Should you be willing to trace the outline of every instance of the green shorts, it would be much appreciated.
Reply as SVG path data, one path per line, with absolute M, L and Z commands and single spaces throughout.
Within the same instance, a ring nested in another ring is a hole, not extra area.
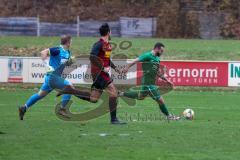
M 152 99 L 157 100 L 159 100 L 161 96 L 160 93 L 159 87 L 155 85 L 142 85 L 137 89 L 139 96 L 138 95 L 139 99 L 142 99 L 149 95 Z M 130 89 L 133 91 L 135 90 L 136 92 L 136 89 Z

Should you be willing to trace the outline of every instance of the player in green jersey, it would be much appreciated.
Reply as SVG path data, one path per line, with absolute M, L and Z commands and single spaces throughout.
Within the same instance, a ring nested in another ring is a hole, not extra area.
M 161 43 L 156 43 L 152 51 L 151 51 L 144 53 L 130 63 L 123 69 L 123 73 L 124 73 L 128 72 L 129 68 L 138 62 L 142 62 L 142 67 L 143 75 L 141 78 L 141 86 L 136 90 L 132 90 L 124 92 L 119 92 L 119 96 L 124 96 L 129 98 L 138 99 L 140 100 L 145 98 L 146 96 L 150 95 L 152 99 L 156 101 L 159 105 L 159 107 L 162 113 L 166 116 L 168 120 L 178 120 L 181 118 L 180 117 L 170 114 L 167 108 L 163 98 L 160 93 L 159 86 L 156 85 L 156 78 L 160 77 L 160 78 L 168 84 L 168 86 L 173 86 L 173 84 L 165 78 L 163 73 L 162 72 L 161 73 L 159 68 L 160 64 L 160 56 L 163 54 L 165 46 Z

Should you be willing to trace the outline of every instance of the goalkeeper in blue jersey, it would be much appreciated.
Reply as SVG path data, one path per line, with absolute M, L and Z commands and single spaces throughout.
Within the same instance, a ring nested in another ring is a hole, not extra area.
M 56 47 L 46 49 L 41 52 L 41 57 L 45 66 L 47 70 L 47 72 L 44 78 L 44 82 L 41 87 L 39 92 L 34 94 L 28 99 L 24 105 L 19 107 L 19 114 L 20 120 L 23 120 L 25 114 L 27 110 L 27 109 L 50 93 L 53 89 L 57 89 L 61 90 L 66 89 L 71 91 L 76 94 L 74 95 L 79 95 L 78 98 L 84 99 L 85 93 L 88 97 L 89 93 L 88 92 L 84 92 L 82 91 L 76 90 L 70 82 L 62 78 L 61 75 L 65 67 L 66 66 L 70 65 L 73 63 L 73 59 L 71 55 L 70 49 L 72 41 L 70 36 L 65 35 L 61 37 L 61 45 L 60 45 Z M 61 107 L 58 113 L 63 116 L 67 117 L 67 113 L 65 108 L 64 108 L 68 103 L 72 95 L 68 94 L 63 94 L 65 95 L 62 95 Z M 49 61 L 48 63 L 48 59 L 49 57 Z

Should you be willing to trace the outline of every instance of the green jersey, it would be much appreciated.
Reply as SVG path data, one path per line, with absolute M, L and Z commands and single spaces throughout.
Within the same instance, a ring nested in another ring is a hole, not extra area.
M 142 68 L 143 72 L 142 83 L 140 84 L 145 85 L 155 85 L 156 77 L 159 69 L 160 57 L 153 55 L 152 51 L 144 53 L 138 57 L 139 61 L 142 62 Z

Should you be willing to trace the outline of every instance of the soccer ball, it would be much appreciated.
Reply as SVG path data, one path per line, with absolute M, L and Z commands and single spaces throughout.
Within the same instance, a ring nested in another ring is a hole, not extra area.
M 184 118 L 185 118 L 189 120 L 193 120 L 194 116 L 194 111 L 191 109 L 185 109 L 183 112 L 183 114 Z

